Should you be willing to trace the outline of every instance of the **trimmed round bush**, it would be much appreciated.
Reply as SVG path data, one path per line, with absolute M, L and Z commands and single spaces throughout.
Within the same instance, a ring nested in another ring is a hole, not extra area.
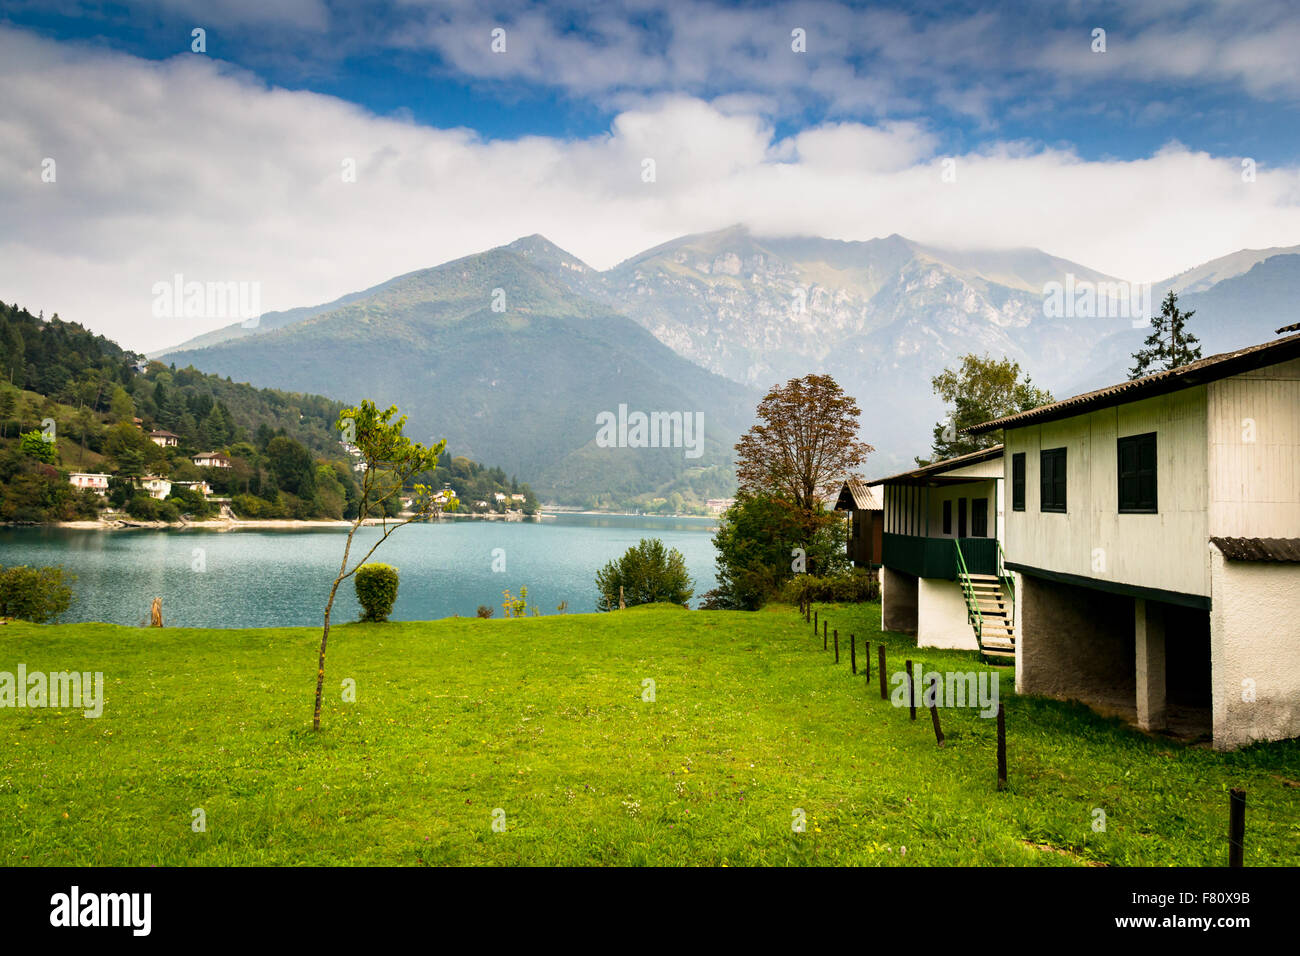
M 355 587 L 357 599 L 362 609 L 361 621 L 380 622 L 387 621 L 396 599 L 399 583 L 399 575 L 397 569 L 388 564 L 364 564 L 355 574 Z

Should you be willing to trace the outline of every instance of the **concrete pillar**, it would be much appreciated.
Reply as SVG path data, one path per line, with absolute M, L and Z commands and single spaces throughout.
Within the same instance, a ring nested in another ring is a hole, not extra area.
M 1143 599 L 1136 599 L 1134 603 L 1135 619 L 1136 681 L 1136 699 L 1137 721 L 1140 728 L 1150 731 L 1165 729 L 1167 719 L 1166 678 L 1166 655 L 1164 618 L 1159 604 L 1153 604 Z
M 1028 693 L 1025 681 L 1024 652 L 1025 645 L 1023 619 L 1023 610 L 1027 587 L 1025 578 L 1019 571 L 1012 571 L 1014 590 L 1013 612 L 1014 632 L 1016 636 L 1015 645 L 1015 689 L 1017 693 Z
M 973 627 L 969 622 L 964 594 L 957 582 L 937 578 L 919 578 L 917 582 L 917 646 L 969 650 L 978 650 L 978 644 Z

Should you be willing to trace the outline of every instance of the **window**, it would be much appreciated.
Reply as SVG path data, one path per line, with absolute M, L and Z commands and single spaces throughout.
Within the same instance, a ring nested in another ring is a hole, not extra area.
M 952 500 L 943 500 L 942 521 L 942 533 L 949 536 L 952 532 Z
M 1120 513 L 1157 513 L 1157 484 L 1156 433 L 1119 438 L 1117 445 L 1118 479 L 1118 509 Z
M 978 498 L 971 501 L 971 537 L 988 537 L 988 498 Z
M 1046 512 L 1066 512 L 1066 448 L 1058 448 L 1040 451 L 1040 510 Z
M 1026 458 L 1025 453 L 1017 453 L 1012 456 L 1012 506 L 1014 511 L 1025 511 Z
M 957 536 L 964 539 L 967 535 L 967 500 L 965 497 L 958 499 L 958 529 Z

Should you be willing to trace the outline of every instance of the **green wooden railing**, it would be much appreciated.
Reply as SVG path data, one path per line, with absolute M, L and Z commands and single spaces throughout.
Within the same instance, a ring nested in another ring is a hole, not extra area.
M 959 540 L 953 538 L 956 565 L 959 573 L 957 579 L 962 589 L 968 612 L 968 621 L 974 629 L 977 640 L 977 645 L 982 653 L 982 616 L 976 595 L 971 583 Z
M 1005 554 L 999 541 L 997 545 L 997 554 L 996 575 L 1002 584 L 1006 598 L 1014 608 L 1015 599 L 1014 578 L 1005 568 Z
M 957 581 L 958 565 L 952 542 L 958 542 L 963 556 L 963 562 L 969 573 L 980 574 L 996 574 L 998 562 L 997 540 L 992 538 L 951 538 L 885 533 L 883 537 L 883 562 L 887 567 L 921 577 Z

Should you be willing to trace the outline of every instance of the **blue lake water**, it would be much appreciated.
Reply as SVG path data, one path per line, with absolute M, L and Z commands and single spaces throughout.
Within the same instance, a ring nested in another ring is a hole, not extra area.
M 283 530 L 79 530 L 52 528 L 0 528 L 0 565 L 60 565 L 76 576 L 74 603 L 60 621 L 102 621 L 135 626 L 147 620 L 151 599 L 161 597 L 167 626 L 243 627 L 320 624 L 327 593 L 341 561 L 346 530 L 327 528 Z M 562 515 L 539 522 L 461 521 L 409 525 L 398 530 L 381 547 L 373 559 L 398 567 L 402 579 L 393 619 L 426 620 L 454 615 L 473 616 L 480 604 L 493 606 L 495 618 L 502 616 L 502 592 L 528 586 L 528 603 L 551 615 L 563 601 L 570 613 L 595 610 L 595 572 L 644 537 L 657 537 L 683 554 L 699 595 L 714 587 L 713 519 L 599 515 Z M 340 589 L 333 617 L 336 622 L 356 619 L 359 612 L 350 578 Z M 361 528 L 353 542 L 353 563 L 380 536 L 377 528 Z

